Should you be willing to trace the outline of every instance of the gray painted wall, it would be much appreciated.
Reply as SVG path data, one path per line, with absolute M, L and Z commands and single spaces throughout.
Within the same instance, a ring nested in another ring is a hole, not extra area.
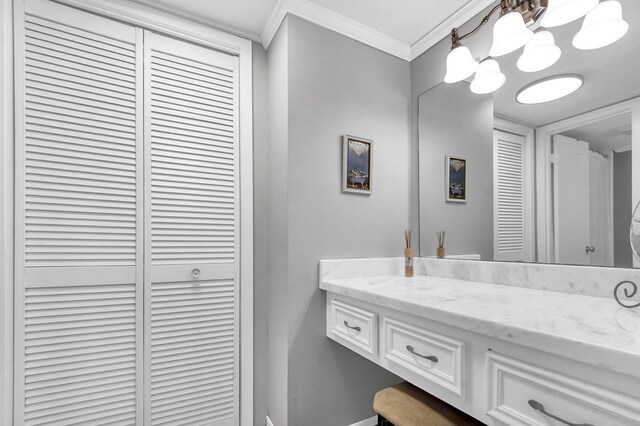
M 267 148 L 268 136 L 268 107 L 267 54 L 261 44 L 253 42 L 252 47 L 253 63 L 253 110 L 254 202 L 254 301 L 254 371 L 254 425 L 263 425 L 268 410 L 267 389 L 268 379 L 267 352 L 267 326 L 268 312 L 267 308 L 268 286 L 267 273 L 268 269 L 267 252 L 267 217 L 265 213 L 268 207 L 267 188 L 268 171 L 267 166 L 268 152 Z
M 420 238 L 421 256 L 435 256 L 437 247 L 436 232 L 440 230 L 446 231 L 445 249 L 447 254 L 480 254 L 483 260 L 493 260 L 493 101 L 490 95 L 479 96 L 470 92 L 467 82 L 450 85 L 442 83 L 419 97 L 419 155 L 420 169 L 419 178 L 421 207 L 420 212 Z M 467 202 L 463 203 L 445 201 L 445 158 L 446 154 L 467 158 Z
M 614 174 L 613 178 L 614 192 L 613 198 L 614 206 L 614 266 L 619 267 L 633 267 L 633 259 L 630 247 L 629 238 L 629 227 L 631 223 L 632 215 L 632 150 L 620 153 L 613 153 L 613 166 Z
M 371 416 L 374 392 L 399 379 L 325 337 L 325 293 L 318 288 L 318 259 L 401 255 L 403 251 L 403 232 L 409 221 L 409 63 L 296 17 L 289 20 L 289 328 L 289 425 L 347 425 Z M 341 193 L 341 137 L 345 132 L 373 140 L 372 163 L 372 195 Z
M 294 16 L 289 15 L 269 49 L 269 126 L 268 181 L 269 321 L 269 413 L 276 426 L 348 425 L 373 415 L 372 404 L 375 391 L 402 380 L 326 337 L 325 293 L 318 288 L 318 263 L 319 259 L 402 255 L 403 231 L 409 223 L 409 105 L 410 87 L 408 63 Z M 369 196 L 341 192 L 342 151 L 341 137 L 345 132 L 373 140 L 373 193 Z M 286 370 L 283 374 L 282 360 L 286 360 Z
M 268 309 L 267 363 L 268 367 L 268 403 L 270 417 L 276 426 L 287 426 L 287 313 L 289 304 L 288 289 L 289 220 L 288 195 L 288 24 L 286 19 L 271 43 L 268 53 L 268 131 L 269 137 L 267 151 L 267 188 L 261 187 L 267 202 L 266 211 L 261 212 L 256 209 L 256 214 L 266 214 L 267 240 L 262 255 L 267 258 L 268 295 L 267 299 Z M 256 304 L 263 302 L 256 295 L 254 299 Z
M 450 36 L 447 36 L 442 40 L 410 63 L 411 84 L 411 159 L 411 227 L 416 235 L 423 232 L 420 228 L 420 210 L 430 209 L 429 204 L 420 205 L 419 188 L 418 129 L 418 100 L 420 95 L 442 83 L 446 70 L 446 57 L 451 48 Z M 483 58 L 487 56 L 492 40 L 491 24 L 469 39 L 464 40 L 463 44 L 471 49 L 475 56 Z M 491 9 L 487 9 L 460 27 L 459 31 L 462 35 L 474 28 L 483 16 Z M 418 252 L 422 255 L 433 255 L 432 251 L 428 248 L 423 251 L 421 246 Z M 427 235 L 432 235 L 435 230 L 426 230 Z M 456 83 L 450 87 L 463 85 L 467 83 Z M 495 21 L 495 16 L 491 22 Z

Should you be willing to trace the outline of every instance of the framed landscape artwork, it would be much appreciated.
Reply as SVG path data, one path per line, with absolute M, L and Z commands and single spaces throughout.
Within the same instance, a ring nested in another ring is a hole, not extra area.
M 446 155 L 445 171 L 446 173 L 445 182 L 445 186 L 446 201 L 457 202 L 466 202 L 467 198 L 467 162 L 466 158 L 456 156 Z
M 372 141 L 367 139 L 347 135 L 343 135 L 343 165 L 342 188 L 344 192 L 348 192 L 364 194 L 371 194 L 371 189 Z

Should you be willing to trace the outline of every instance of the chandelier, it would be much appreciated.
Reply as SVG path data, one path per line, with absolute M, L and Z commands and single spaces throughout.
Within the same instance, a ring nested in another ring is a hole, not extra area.
M 494 92 L 504 84 L 506 77 L 500 70 L 499 64 L 494 58 L 509 54 L 523 47 L 523 51 L 517 62 L 518 69 L 524 72 L 533 73 L 546 69 L 556 63 L 561 55 L 561 50 L 555 43 L 554 35 L 548 29 L 566 24 L 584 17 L 581 29 L 574 37 L 572 43 L 575 48 L 583 50 L 597 49 L 611 44 L 623 37 L 630 26 L 622 19 L 622 8 L 620 2 L 615 0 L 507 0 L 501 0 L 481 21 L 478 26 L 468 33 L 460 35 L 457 28 L 452 29 L 451 35 L 452 49 L 446 60 L 447 71 L 444 79 L 445 83 L 455 83 L 466 79 L 475 74 L 470 86 L 471 91 L 477 94 L 486 94 Z M 489 52 L 490 57 L 480 62 L 475 59 L 470 50 L 460 43 L 479 31 L 499 9 L 500 17 L 493 27 L 493 42 Z M 535 32 L 528 28 L 539 21 L 541 27 Z M 580 78 L 580 84 L 572 84 L 576 91 L 583 83 Z M 543 103 L 546 97 L 540 96 Z M 548 88 L 555 85 L 547 83 Z

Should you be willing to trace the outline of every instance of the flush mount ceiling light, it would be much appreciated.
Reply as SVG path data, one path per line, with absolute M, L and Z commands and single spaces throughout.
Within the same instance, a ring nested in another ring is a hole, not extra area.
M 627 33 L 630 25 L 622 19 L 622 9 L 621 5 L 618 1 L 608 0 L 597 5 L 585 18 L 581 29 L 576 35 L 573 40 L 573 46 L 579 49 L 584 50 L 598 49 L 613 43 L 621 38 Z
M 484 69 L 478 65 L 469 49 L 462 45 L 463 40 L 472 36 L 488 23 L 492 15 L 500 9 L 500 16 L 493 29 L 493 40 L 489 55 L 493 57 L 499 57 L 515 51 L 524 46 L 524 51 L 518 61 L 518 69 L 527 72 L 536 72 L 547 68 L 557 62 L 562 52 L 556 45 L 553 35 L 548 31 L 540 31 L 535 34 L 527 27 L 540 20 L 543 27 L 553 27 L 569 23 L 586 15 L 581 31 L 573 38 L 573 43 L 576 48 L 588 50 L 606 46 L 621 38 L 628 31 L 628 25 L 622 18 L 622 10 L 619 2 L 614 0 L 606 0 L 601 3 L 597 0 L 500 0 L 472 31 L 461 35 L 455 27 L 451 32 L 452 49 L 447 58 L 447 70 L 444 82 L 455 83 L 468 78 L 474 73 Z M 477 82 L 476 87 L 489 87 Z M 496 91 L 502 84 L 493 86 Z M 479 81 L 485 81 L 483 76 Z
M 559 99 L 569 95 L 575 92 L 583 86 L 583 77 L 576 74 L 563 74 L 539 80 L 532 83 L 519 90 L 516 96 L 517 102 L 523 104 L 538 104 Z

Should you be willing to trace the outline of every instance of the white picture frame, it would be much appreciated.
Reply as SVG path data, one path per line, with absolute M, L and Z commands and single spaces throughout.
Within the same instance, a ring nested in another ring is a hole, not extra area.
M 345 192 L 370 195 L 372 191 L 372 149 L 373 141 L 368 139 L 345 134 L 342 139 L 343 141 L 343 159 L 342 182 L 342 191 Z
M 468 194 L 467 177 L 468 173 L 468 163 L 467 158 L 453 155 L 445 155 L 445 202 L 465 203 L 467 202 Z

